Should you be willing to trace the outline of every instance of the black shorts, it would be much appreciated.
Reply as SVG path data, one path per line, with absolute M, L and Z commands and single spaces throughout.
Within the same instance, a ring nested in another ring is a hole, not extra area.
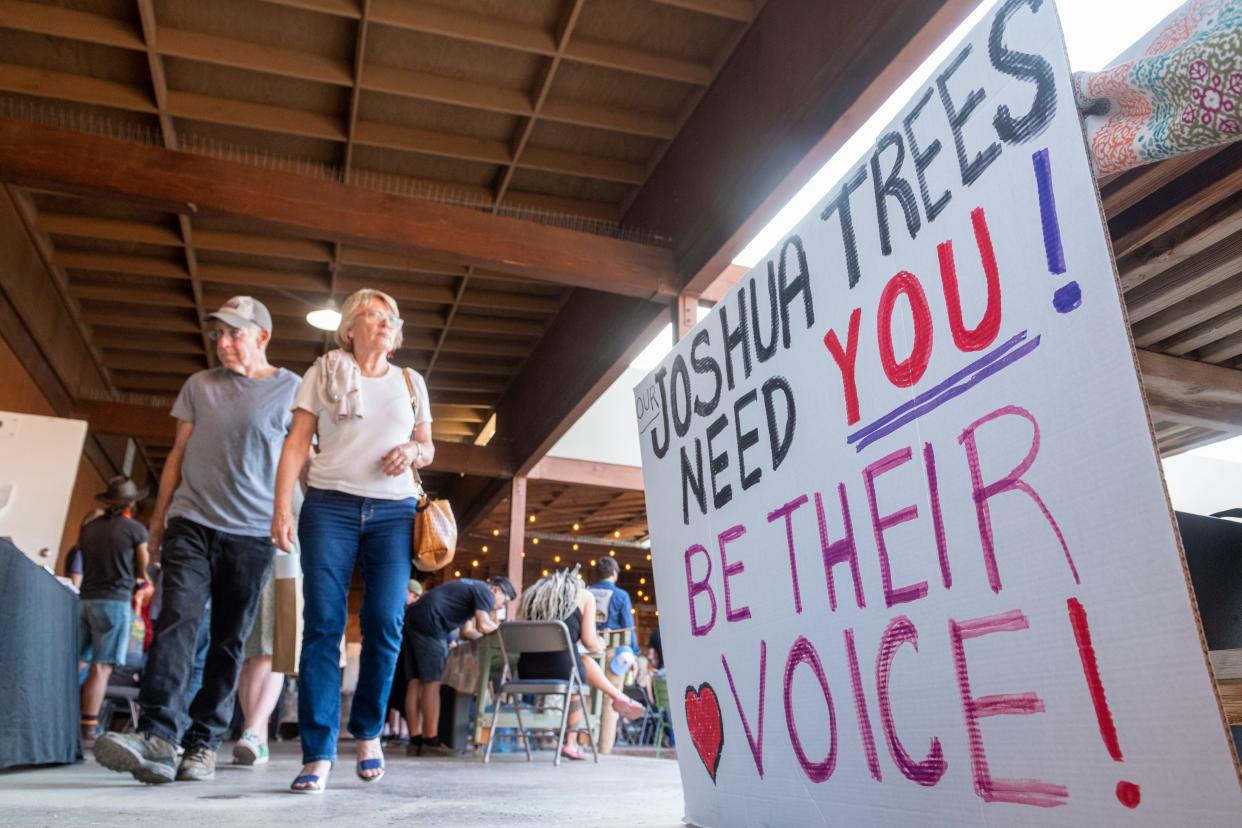
M 448 654 L 448 641 L 438 633 L 426 633 L 407 625 L 403 633 L 402 652 L 402 667 L 407 680 L 434 681 L 442 681 Z

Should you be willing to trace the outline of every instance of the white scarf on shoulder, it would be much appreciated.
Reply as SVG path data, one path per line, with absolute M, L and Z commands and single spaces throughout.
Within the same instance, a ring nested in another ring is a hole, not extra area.
M 361 370 L 356 361 L 347 353 L 340 349 L 335 349 L 316 359 L 316 364 L 319 368 L 318 377 L 318 392 L 323 405 L 331 412 L 335 423 L 346 419 L 363 417 L 363 407 L 361 391 Z

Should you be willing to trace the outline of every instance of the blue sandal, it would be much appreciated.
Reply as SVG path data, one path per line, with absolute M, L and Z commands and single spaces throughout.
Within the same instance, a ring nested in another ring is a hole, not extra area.
M 382 778 L 384 774 L 385 765 L 384 758 L 375 758 L 363 759 L 358 761 L 356 767 L 357 776 L 364 782 L 371 783 L 375 782 Z M 373 776 L 364 776 L 364 771 L 371 771 L 379 769 L 379 773 Z
M 291 785 L 290 790 L 294 793 L 315 795 L 323 793 L 326 787 L 326 781 L 321 781 L 319 775 L 309 774 L 297 776 Z M 296 787 L 299 785 L 307 785 L 307 787 Z

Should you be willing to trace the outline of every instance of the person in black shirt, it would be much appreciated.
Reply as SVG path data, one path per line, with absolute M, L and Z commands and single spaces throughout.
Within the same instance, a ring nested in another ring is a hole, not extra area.
M 485 582 L 472 579 L 461 579 L 448 582 L 429 591 L 407 608 L 403 636 L 402 654 L 404 673 L 409 679 L 406 692 L 406 714 L 411 728 L 410 751 L 420 755 L 424 746 L 438 751 L 443 748 L 438 736 L 441 685 L 448 654 L 448 641 L 454 630 L 461 628 L 461 637 L 468 640 L 477 639 L 498 629 L 490 614 L 517 594 L 508 578 L 496 576 Z M 421 713 L 422 731 L 419 735 L 413 732 L 419 719 Z
M 134 505 L 147 494 L 124 475 L 109 480 L 108 490 L 96 497 L 107 505 L 106 513 L 83 525 L 79 538 L 82 560 L 79 645 L 83 662 L 89 657 L 91 664 L 81 692 L 81 735 L 86 748 L 93 744 L 96 734 L 99 710 L 113 666 L 124 662 L 132 623 L 132 600 L 136 579 L 144 584 L 148 558 L 147 529 L 130 517 Z

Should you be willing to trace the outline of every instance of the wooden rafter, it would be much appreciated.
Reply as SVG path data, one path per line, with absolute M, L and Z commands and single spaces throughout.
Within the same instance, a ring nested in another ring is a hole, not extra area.
M 0 178 L 21 184 L 97 194 L 188 214 L 209 211 L 245 218 L 280 231 L 425 255 L 465 265 L 480 265 L 540 280 L 652 298 L 671 296 L 675 277 L 671 254 L 661 248 L 400 196 L 378 193 L 325 180 L 11 120 L 0 120 Z
M 179 144 L 168 106 L 169 92 L 161 55 L 156 50 L 158 34 L 153 0 L 136 0 L 152 88 L 156 103 L 161 134 L 165 148 L 172 150 L 178 149 Z M 184 213 L 178 215 L 178 225 L 197 319 L 203 320 L 207 311 L 204 305 L 202 286 L 199 278 L 197 256 L 193 244 L 193 229 L 190 217 Z M 204 360 L 209 367 L 216 364 L 215 350 L 208 336 L 206 325 L 200 323 Z

